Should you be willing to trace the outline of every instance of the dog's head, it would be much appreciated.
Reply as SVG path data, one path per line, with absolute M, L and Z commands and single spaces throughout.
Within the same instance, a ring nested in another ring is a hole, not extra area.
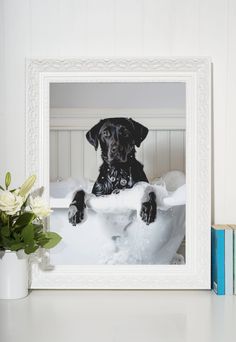
M 130 157 L 134 155 L 135 149 L 135 144 L 138 148 L 142 142 L 146 137 L 148 133 L 148 129 L 144 126 L 130 118 L 110 118 L 102 120 L 97 124 L 89 131 L 87 132 L 86 136 L 88 140 L 95 148 L 97 150 L 99 143 L 101 147 L 103 160 L 110 164 L 115 163 L 125 163 Z

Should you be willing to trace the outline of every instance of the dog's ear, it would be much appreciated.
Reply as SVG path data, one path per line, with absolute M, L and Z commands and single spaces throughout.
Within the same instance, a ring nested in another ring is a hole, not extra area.
M 100 120 L 99 123 L 94 126 L 86 133 L 86 137 L 90 144 L 92 144 L 94 147 L 96 151 L 98 147 L 98 141 L 99 143 L 98 137 L 99 139 L 99 133 L 100 129 L 104 122 L 104 120 Z
M 148 133 L 148 128 L 139 123 L 134 120 L 130 118 L 129 120 L 130 120 L 133 126 L 134 130 L 135 145 L 138 147 L 140 146 L 142 142 L 146 137 Z

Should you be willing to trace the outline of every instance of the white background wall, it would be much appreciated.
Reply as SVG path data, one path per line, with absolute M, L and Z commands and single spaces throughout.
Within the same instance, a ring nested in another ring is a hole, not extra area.
M 213 79 L 214 97 L 213 101 L 214 115 L 214 205 L 216 222 L 236 222 L 236 211 L 234 200 L 236 187 L 235 182 L 236 160 L 235 152 L 236 144 L 236 86 L 236 0 L 79 0 L 0 0 L 0 114 L 1 123 L 0 127 L 0 175 L 8 169 L 12 171 L 16 182 L 22 181 L 25 174 L 24 162 L 25 156 L 24 146 L 25 136 L 25 57 L 60 57 L 83 56 L 177 56 L 206 55 L 211 56 L 214 64 L 214 75 Z

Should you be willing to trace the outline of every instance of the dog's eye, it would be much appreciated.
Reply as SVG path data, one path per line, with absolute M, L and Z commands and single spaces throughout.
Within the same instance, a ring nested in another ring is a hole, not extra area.
M 109 137 L 110 136 L 110 132 L 108 130 L 104 130 L 102 134 L 103 134 L 104 137 Z
M 128 137 L 129 136 L 129 132 L 126 130 L 120 130 L 119 134 L 124 137 Z

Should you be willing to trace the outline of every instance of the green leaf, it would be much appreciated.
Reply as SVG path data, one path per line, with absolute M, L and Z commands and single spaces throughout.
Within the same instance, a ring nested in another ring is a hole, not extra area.
M 1 234 L 5 237 L 9 237 L 10 235 L 10 230 L 8 226 L 3 226 L 1 229 Z
M 7 214 L 6 214 L 3 212 L 1 212 L 1 222 L 2 220 L 3 224 L 7 224 L 8 222 L 8 218 Z
M 30 212 L 26 212 L 24 213 L 20 216 L 19 217 L 16 221 L 14 225 L 16 227 L 23 227 L 31 223 L 35 218 L 35 214 Z
M 35 235 L 37 238 L 41 238 L 39 237 L 43 234 L 44 237 L 43 226 L 43 225 L 34 224 Z
M 2 240 L 3 244 L 6 249 L 9 248 L 10 248 L 10 247 L 14 241 L 14 239 L 12 242 L 12 239 L 7 238 L 3 236 L 2 235 Z
M 22 249 L 24 247 L 24 243 L 13 243 L 15 244 L 11 244 L 10 249 L 12 251 L 16 251 Z
M 45 233 L 46 238 L 50 239 L 47 243 L 43 245 L 44 248 L 49 249 L 50 249 L 56 246 L 61 240 L 62 239 L 60 235 L 54 232 L 49 232 Z
M 17 189 L 17 188 L 10 190 L 11 193 L 15 192 Z
M 4 191 L 4 189 L 1 185 L 0 188 L 0 189 Z
M 44 245 L 50 241 L 51 240 L 45 237 L 43 237 L 38 239 L 37 239 L 39 246 L 44 247 Z
M 10 172 L 7 172 L 5 178 L 5 184 L 7 190 L 11 182 L 11 176 Z
M 24 249 L 25 253 L 28 254 L 34 253 L 39 247 L 37 245 L 31 244 L 33 245 L 27 245 Z
M 22 237 L 21 236 L 21 235 L 15 232 L 14 231 L 13 235 L 16 242 L 21 242 Z
M 34 238 L 34 226 L 32 224 L 28 224 L 30 225 L 25 226 L 22 231 L 21 234 L 23 238 L 25 243 L 29 243 L 33 242 Z

